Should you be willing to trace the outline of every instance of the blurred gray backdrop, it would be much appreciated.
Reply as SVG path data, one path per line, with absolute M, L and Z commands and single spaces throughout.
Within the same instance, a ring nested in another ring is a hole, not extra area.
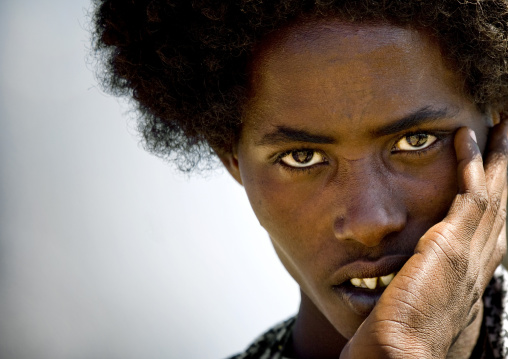
M 244 349 L 263 330 L 295 313 L 298 305 L 298 290 L 277 259 L 266 235 L 255 219 L 242 188 L 224 172 L 212 173 L 206 178 L 185 179 L 164 162 L 142 151 L 128 106 L 101 92 L 85 59 L 89 50 L 88 22 L 89 0 L 0 0 L 0 359 L 93 359 L 222 358 Z

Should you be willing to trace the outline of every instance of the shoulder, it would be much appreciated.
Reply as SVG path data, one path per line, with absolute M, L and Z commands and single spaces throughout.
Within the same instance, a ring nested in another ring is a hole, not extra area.
M 292 317 L 273 327 L 261 335 L 248 347 L 246 351 L 229 358 L 230 359 L 252 359 L 257 358 L 262 359 L 266 358 L 277 359 L 285 359 L 282 355 L 285 345 L 291 334 L 294 323 L 295 323 L 296 317 Z

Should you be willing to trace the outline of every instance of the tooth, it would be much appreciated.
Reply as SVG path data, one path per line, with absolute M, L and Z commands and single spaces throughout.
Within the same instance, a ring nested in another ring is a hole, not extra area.
M 383 276 L 379 277 L 380 280 L 384 286 L 388 286 L 388 285 L 392 280 L 394 277 L 394 273 L 392 273 L 386 276 Z
M 356 287 L 360 287 L 362 282 L 363 281 L 359 278 L 353 278 L 350 280 L 351 284 L 352 284 Z
M 363 280 L 368 288 L 371 289 L 375 289 L 376 287 L 377 281 L 377 277 L 373 277 L 375 278 L 363 278 Z

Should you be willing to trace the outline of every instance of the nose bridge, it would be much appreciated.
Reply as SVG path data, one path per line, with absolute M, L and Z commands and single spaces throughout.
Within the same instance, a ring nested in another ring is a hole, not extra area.
M 344 161 L 338 174 L 338 191 L 339 195 L 337 199 L 340 203 L 334 225 L 335 234 L 338 239 L 349 240 L 355 240 L 369 247 L 377 246 L 388 234 L 401 231 L 404 227 L 406 220 L 406 209 L 398 197 L 391 178 L 375 160 L 371 158 L 359 159 L 361 160 Z

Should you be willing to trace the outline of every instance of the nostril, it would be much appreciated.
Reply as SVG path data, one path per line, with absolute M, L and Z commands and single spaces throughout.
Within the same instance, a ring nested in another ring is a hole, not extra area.
M 350 210 L 347 215 L 340 215 L 335 218 L 334 225 L 334 229 L 335 237 L 340 240 L 354 240 L 368 247 L 373 247 L 379 245 L 382 240 L 392 234 L 402 231 L 406 222 L 406 217 L 405 213 L 400 207 L 398 211 L 391 210 L 387 211 L 383 206 L 375 208 L 371 207 L 369 211 Z

